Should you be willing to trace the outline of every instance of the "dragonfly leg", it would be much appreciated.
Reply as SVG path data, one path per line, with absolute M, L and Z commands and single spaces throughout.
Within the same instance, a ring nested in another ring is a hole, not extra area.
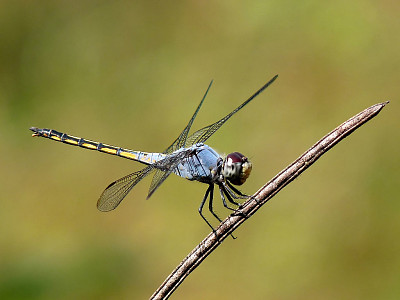
M 240 199 L 245 199 L 250 197 L 250 195 L 243 194 L 242 192 L 241 192 L 236 188 L 228 181 L 225 181 L 227 185 L 231 190 L 232 191 L 238 195 L 237 198 Z
M 210 210 L 217 219 L 221 222 L 220 218 L 212 211 L 212 206 L 213 191 L 214 187 L 213 184 L 210 184 L 208 188 L 202 201 L 198 210 L 200 215 L 203 219 L 213 231 L 215 234 L 215 230 L 213 227 L 204 216 L 202 213 L 203 208 L 207 199 L 209 194 L 210 194 L 210 205 L 209 205 L 211 208 Z
M 230 195 L 231 192 L 232 194 L 232 191 L 231 190 L 228 194 L 229 189 L 224 189 L 224 187 L 220 186 L 220 188 L 221 196 L 223 200 L 224 206 L 234 211 L 235 212 L 231 215 L 240 215 L 246 217 L 240 210 L 242 204 L 237 204 L 239 203 L 234 202 Z M 238 205 L 238 209 L 233 209 L 229 207 L 227 207 L 224 199 L 224 195 L 222 194 L 225 194 L 228 199 L 231 203 L 236 203 L 234 204 Z
M 221 222 L 222 222 L 222 218 L 221 220 L 214 211 L 213 208 L 213 199 L 214 185 L 211 185 L 210 195 L 209 206 L 209 210 L 214 216 L 216 218 Z
M 213 199 L 214 185 L 212 184 L 210 184 L 202 201 L 198 211 L 199 211 L 199 213 L 203 219 L 205 221 L 215 234 L 217 233 L 213 227 L 204 216 L 202 213 L 202 210 L 206 201 L 208 197 L 209 194 L 210 196 L 209 205 L 209 209 L 210 211 L 214 216 L 216 218 L 221 222 L 223 221 L 217 216 L 213 210 L 213 205 L 212 207 Z M 233 239 L 236 239 L 236 237 L 231 234 L 230 234 Z
M 225 184 L 225 182 L 222 183 L 222 184 L 225 191 L 225 192 L 230 193 L 228 194 L 232 197 L 231 198 L 236 200 L 237 199 L 243 199 L 240 195 L 236 194 L 229 186 Z M 240 205 L 238 202 L 237 204 L 235 200 L 234 203 L 236 205 Z
M 228 181 L 226 181 L 227 187 L 226 185 L 226 190 L 230 191 L 228 192 L 233 192 L 237 194 L 237 199 L 246 199 L 250 198 L 256 201 L 257 205 L 258 204 L 260 203 L 251 195 L 247 195 L 242 193 L 237 189 Z M 239 205 L 239 208 L 242 208 L 243 203 Z
M 219 185 L 220 193 L 223 203 L 224 207 L 231 210 L 236 211 L 236 210 L 228 206 L 225 199 L 223 192 L 223 186 L 221 185 Z M 210 197 L 209 205 L 209 209 L 214 216 L 221 222 L 223 221 L 214 213 L 212 208 L 213 194 L 213 189 L 212 189 Z M 236 238 L 232 233 L 230 234 L 233 239 L 237 239 Z M 229 200 L 229 195 L 227 195 L 229 201 L 231 202 L 232 199 Z
M 229 207 L 227 203 L 226 202 L 225 195 L 227 199 L 228 197 L 228 201 L 233 204 L 237 206 L 240 204 L 238 203 L 236 203 L 229 194 L 226 190 L 224 186 L 225 185 L 221 185 L 223 184 L 219 185 L 219 192 L 221 195 L 222 202 L 226 208 L 231 210 L 235 211 L 236 209 Z

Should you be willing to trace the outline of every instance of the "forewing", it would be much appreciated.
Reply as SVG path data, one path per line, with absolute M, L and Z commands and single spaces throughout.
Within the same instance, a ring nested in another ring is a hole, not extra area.
M 207 126 L 195 132 L 187 138 L 185 147 L 190 147 L 190 146 L 195 144 L 196 143 L 200 143 L 204 142 L 227 121 L 223 119 L 222 119 L 217 122 Z
M 249 98 L 230 113 L 218 121 L 195 132 L 190 136 L 186 140 L 185 146 L 188 147 L 196 143 L 203 143 L 217 131 L 227 120 L 240 110 L 252 100 L 262 92 L 271 84 L 273 83 L 278 76 L 276 75 Z
M 186 140 L 191 127 L 204 101 L 213 82 L 214 81 L 211 81 L 202 99 L 194 113 L 190 120 L 184 129 L 178 137 L 163 153 L 172 153 L 172 152 L 181 148 L 186 144 Z
M 145 168 L 141 170 L 128 175 L 119 179 L 112 183 L 104 190 L 99 199 L 97 203 L 97 208 L 101 211 L 110 211 L 116 208 L 125 197 L 136 184 L 146 176 L 151 173 L 154 169 L 154 165 L 150 165 Z

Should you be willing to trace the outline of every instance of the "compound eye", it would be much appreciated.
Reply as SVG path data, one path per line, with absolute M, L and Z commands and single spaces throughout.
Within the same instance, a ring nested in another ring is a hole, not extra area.
M 223 169 L 223 174 L 227 180 L 229 180 L 232 184 L 239 185 L 243 184 L 246 180 L 250 174 L 252 167 L 251 162 L 242 154 L 238 152 L 234 152 L 227 155 Z
M 242 154 L 238 152 L 235 152 L 231 153 L 227 155 L 227 159 L 231 159 L 232 163 L 239 163 L 245 161 L 247 161 L 247 158 Z

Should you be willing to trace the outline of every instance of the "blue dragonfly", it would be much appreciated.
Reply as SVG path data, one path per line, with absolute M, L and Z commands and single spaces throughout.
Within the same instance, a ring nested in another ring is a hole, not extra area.
M 133 160 L 147 165 L 146 167 L 112 182 L 103 192 L 97 202 L 97 208 L 101 211 L 110 211 L 116 208 L 137 183 L 150 174 L 154 173 L 147 198 L 149 198 L 166 179 L 172 173 L 191 181 L 195 180 L 207 184 L 208 187 L 198 210 L 200 215 L 209 226 L 215 230 L 203 214 L 203 207 L 209 197 L 209 210 L 215 218 L 222 222 L 220 218 L 213 210 L 214 185 L 218 186 L 223 205 L 228 209 L 235 210 L 227 205 L 227 201 L 236 206 L 240 206 L 235 200 L 248 198 L 233 185 L 242 185 L 249 176 L 252 169 L 252 165 L 248 158 L 239 152 L 233 152 L 223 157 L 205 143 L 223 124 L 269 86 L 278 76 L 277 74 L 249 98 L 226 116 L 215 122 L 189 135 L 191 127 L 207 95 L 212 83 L 210 83 L 203 97 L 185 128 L 170 146 L 161 153 L 154 153 L 132 150 L 114 146 L 62 133 L 52 129 L 30 128 L 33 132 L 32 136 L 42 137 L 91 150 L 95 150 Z

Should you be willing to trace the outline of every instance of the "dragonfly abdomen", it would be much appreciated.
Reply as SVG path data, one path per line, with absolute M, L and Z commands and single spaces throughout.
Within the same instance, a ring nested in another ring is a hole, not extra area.
M 127 149 L 106 144 L 99 142 L 94 141 L 79 137 L 72 136 L 65 133 L 59 132 L 53 129 L 42 129 L 34 127 L 29 128 L 34 132 L 33 136 L 45 137 L 55 141 L 62 142 L 70 145 L 77 146 L 91 150 L 97 150 L 97 151 L 109 154 L 114 155 L 133 160 L 146 164 L 152 164 L 164 158 L 166 155 L 159 153 L 151 153 Z

